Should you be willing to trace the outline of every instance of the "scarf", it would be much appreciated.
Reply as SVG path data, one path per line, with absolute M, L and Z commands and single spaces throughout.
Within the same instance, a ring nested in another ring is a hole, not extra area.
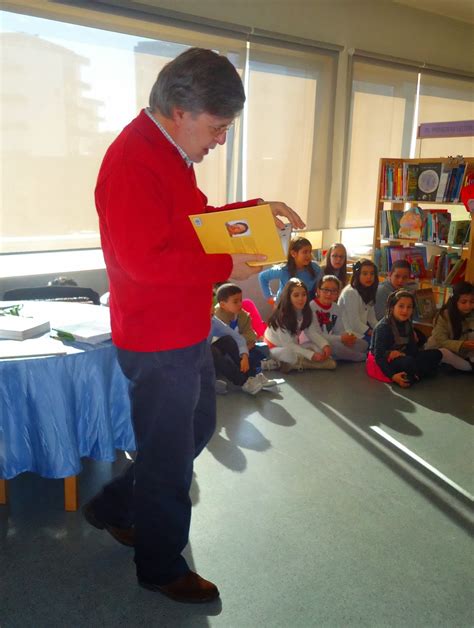
M 411 321 L 397 322 L 392 315 L 389 319 L 390 326 L 394 336 L 394 350 L 404 351 L 407 347 L 410 340 L 413 334 L 413 329 Z

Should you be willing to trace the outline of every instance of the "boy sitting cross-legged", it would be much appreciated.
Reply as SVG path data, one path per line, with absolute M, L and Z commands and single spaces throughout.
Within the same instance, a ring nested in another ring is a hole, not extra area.
M 252 327 L 251 320 L 249 314 L 242 309 L 242 291 L 240 287 L 232 283 L 227 283 L 222 285 L 217 289 L 216 294 L 217 304 L 215 308 L 214 315 L 231 328 L 238 332 L 245 340 L 248 350 L 248 354 L 241 355 L 241 368 L 249 372 L 249 381 L 252 377 L 261 384 L 261 388 L 268 388 L 276 385 L 276 381 L 267 379 L 262 373 L 261 362 L 266 358 L 261 350 L 256 347 L 256 343 L 257 337 Z

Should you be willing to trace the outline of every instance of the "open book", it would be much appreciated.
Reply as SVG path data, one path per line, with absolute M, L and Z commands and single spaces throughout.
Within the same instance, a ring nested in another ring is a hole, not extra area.
M 206 253 L 251 254 L 262 254 L 268 257 L 263 263 L 266 265 L 286 261 L 291 230 L 291 226 L 287 225 L 283 230 L 277 229 L 269 204 L 257 206 L 193 215 L 189 217 Z M 261 266 L 263 262 L 252 262 L 248 265 Z

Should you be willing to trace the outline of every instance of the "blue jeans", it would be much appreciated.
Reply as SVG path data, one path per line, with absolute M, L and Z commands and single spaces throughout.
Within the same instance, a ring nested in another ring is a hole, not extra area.
M 193 460 L 203 449 L 213 434 L 216 422 L 215 375 L 209 344 L 205 340 L 195 345 L 177 350 L 144 353 L 118 350 L 118 360 L 125 375 L 130 381 L 130 392 L 133 424 L 137 445 L 136 461 L 120 476 L 107 485 L 96 499 L 94 506 L 98 514 L 111 524 L 123 527 L 135 525 L 135 561 L 138 578 L 163 585 L 185 574 L 190 569 L 181 554 L 188 541 L 191 513 L 191 502 L 189 494 L 193 470 Z

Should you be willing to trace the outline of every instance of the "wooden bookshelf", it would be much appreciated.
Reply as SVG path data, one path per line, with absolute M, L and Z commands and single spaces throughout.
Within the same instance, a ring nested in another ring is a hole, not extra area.
M 439 166 L 438 171 L 442 173 L 465 163 L 464 171 L 460 179 L 458 190 L 462 188 L 465 182 L 467 172 L 471 172 L 474 167 L 474 157 L 466 157 L 462 159 L 444 158 L 407 159 L 399 158 L 381 158 L 379 164 L 379 170 L 377 196 L 375 212 L 373 248 L 375 257 L 375 251 L 391 244 L 399 246 L 408 246 L 421 245 L 438 250 L 457 251 L 461 258 L 467 259 L 466 274 L 466 281 L 474 281 L 474 254 L 472 221 L 469 242 L 464 245 L 441 243 L 412 238 L 401 238 L 397 237 L 385 238 L 381 236 L 382 212 L 388 209 L 405 211 L 410 207 L 420 207 L 424 209 L 435 208 L 441 206 L 448 208 L 462 205 L 454 187 L 450 188 L 453 200 L 425 200 L 413 198 L 413 181 L 408 182 L 408 176 L 403 176 L 409 169 L 415 172 L 419 171 L 423 172 L 423 166 L 429 164 Z M 387 174 L 388 167 L 397 172 L 396 181 L 388 181 L 392 184 L 387 186 Z M 448 286 L 430 283 L 437 290 L 444 290 L 445 296 L 449 291 Z M 466 211 L 465 220 L 473 218 Z M 437 194 L 442 182 L 440 176 L 440 183 L 437 190 L 432 195 Z M 400 183 L 400 171 L 403 177 Z M 447 183 L 445 187 L 447 193 Z

